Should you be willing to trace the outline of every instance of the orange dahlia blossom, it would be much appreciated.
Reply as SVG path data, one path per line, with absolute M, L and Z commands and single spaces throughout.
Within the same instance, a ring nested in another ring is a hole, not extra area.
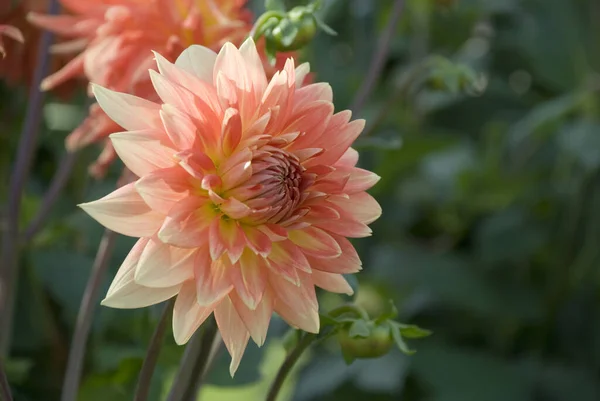
M 158 72 L 150 70 L 151 80 L 161 100 L 156 103 L 94 85 L 93 91 L 101 108 L 126 131 L 109 136 L 118 156 L 139 179 L 94 202 L 82 204 L 82 208 L 104 226 L 119 233 L 140 238 L 120 268 L 102 304 L 117 308 L 136 308 L 155 304 L 175 296 L 173 327 L 176 342 L 183 345 L 212 312 L 232 360 L 229 371 L 235 373 L 250 336 L 259 346 L 264 342 L 271 315 L 276 312 L 291 325 L 313 333 L 320 331 L 315 286 L 337 293 L 353 293 L 342 275 L 361 270 L 360 258 L 346 237 L 366 237 L 372 233 L 367 225 L 379 217 L 382 211 L 376 200 L 365 192 L 379 180 L 377 174 L 355 167 L 359 155 L 350 146 L 365 126 L 363 120 L 350 121 L 351 111 L 334 112 L 331 87 L 324 82 L 301 86 L 309 69 L 307 63 L 295 68 L 293 58 L 287 61 L 284 68 L 268 80 L 254 42 L 248 38 L 239 49 L 227 42 L 218 55 L 210 49 L 195 45 L 184 51 L 174 64 L 155 52 Z

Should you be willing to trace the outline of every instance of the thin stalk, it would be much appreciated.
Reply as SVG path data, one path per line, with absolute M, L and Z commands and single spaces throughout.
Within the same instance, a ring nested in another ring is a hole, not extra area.
M 160 319 L 153 334 L 139 375 L 134 401 L 146 401 L 149 395 L 151 382 L 152 378 L 157 362 L 167 326 L 170 320 L 175 299 L 174 297 L 165 306 Z
M 388 23 L 379 41 L 376 53 L 373 57 L 366 77 L 358 91 L 353 102 L 351 109 L 354 113 L 359 114 L 371 94 L 382 71 L 388 56 L 392 39 L 404 7 L 404 0 L 395 0 L 391 14 Z
M 22 238 L 22 243 L 28 243 L 39 231 L 43 226 L 64 187 L 69 179 L 73 170 L 77 156 L 77 152 L 68 152 L 62 160 L 51 182 L 50 186 L 43 199 L 40 207 L 37 213 L 27 228 Z
M 50 61 L 49 48 L 53 40 L 53 35 L 48 32 L 44 32 L 38 48 L 37 57 L 38 63 L 35 70 L 33 82 L 30 89 L 29 98 L 24 125 L 20 137 L 15 163 L 9 185 L 5 230 L 2 240 L 2 259 L 0 265 L 0 358 L 8 353 L 12 331 L 12 322 L 18 273 L 18 254 L 19 220 L 21 199 L 28 177 L 34 153 L 36 148 L 44 100 L 44 95 L 39 88 L 41 82 L 48 73 Z M 59 10 L 58 0 L 51 0 L 48 13 L 52 15 L 57 14 Z
M 317 338 L 317 336 L 313 334 L 305 333 L 305 336 L 287 356 L 280 368 L 273 383 L 272 383 L 265 401 L 276 401 L 280 391 L 287 377 L 304 352 Z
M 104 234 L 99 247 L 90 277 L 87 283 L 78 314 L 75 331 L 70 350 L 67 365 L 67 370 L 65 376 L 61 401 L 76 401 L 79 388 L 86 345 L 92 323 L 99 290 L 109 264 L 115 244 L 116 234 L 107 229 Z
M 1 363 L 0 364 L 0 400 L 3 401 L 13 401 L 9 384 L 7 377 Z
M 206 370 L 208 365 L 209 357 L 213 343 L 218 333 L 217 325 L 214 318 L 209 318 L 204 324 L 202 331 L 197 331 L 192 337 L 185 350 L 177 375 L 173 384 L 169 395 L 166 401 L 185 401 L 194 400 L 194 398 L 200 388 L 200 379 Z

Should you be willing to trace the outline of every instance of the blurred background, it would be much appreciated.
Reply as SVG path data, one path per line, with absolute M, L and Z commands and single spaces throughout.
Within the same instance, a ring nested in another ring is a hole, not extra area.
M 381 358 L 345 364 L 334 341 L 308 353 L 288 383 L 281 399 L 291 401 L 343 400 L 464 401 L 596 401 L 600 399 L 600 98 L 600 2 L 595 0 L 406 0 L 382 73 L 361 114 L 368 126 L 356 144 L 362 165 L 383 177 L 371 192 L 383 206 L 384 216 L 373 225 L 374 236 L 355 242 L 365 267 L 359 278 L 357 301 L 376 317 L 392 298 L 400 311 L 400 320 L 432 330 L 434 335 L 410 344 L 418 353 L 409 357 L 396 350 Z M 90 146 L 78 154 L 73 174 L 45 226 L 22 251 L 12 350 L 6 364 L 16 400 L 49 401 L 58 399 L 77 311 L 103 229 L 74 205 L 101 197 L 114 189 L 121 167 L 114 164 L 104 180 L 90 179 L 86 169 L 100 151 Z M 366 74 L 393 8 L 393 0 L 327 0 L 322 18 L 339 33 L 337 37 L 320 33 L 300 57 L 310 62 L 317 80 L 332 83 L 337 110 L 349 107 Z M 130 401 L 144 355 L 162 306 L 130 311 L 98 307 L 89 344 L 80 396 L 81 401 Z M 84 89 L 67 89 L 47 96 L 43 112 L 44 125 L 20 216 L 23 228 L 32 220 L 65 153 L 64 137 L 81 122 L 87 111 Z M 202 401 L 262 400 L 284 356 L 281 337 L 287 326 L 276 320 L 263 350 L 250 345 L 233 381 L 228 374 L 229 355 L 222 351 L 201 396 Z M 7 201 L 6 187 L 28 99 L 24 81 L 16 76 L 0 82 L 0 201 Z M 153 383 L 152 401 L 163 400 L 183 354 L 168 332 Z M 111 263 L 111 277 L 135 241 L 120 236 Z M 0 19 L 7 23 L 19 18 L 14 1 L 2 0 L 6 5 Z M 341 299 L 324 294 L 322 308 L 338 305 Z M 13 73 L 25 73 L 32 64 L 21 64 Z M 250 4 L 260 14 L 263 0 Z M 25 38 L 36 38 L 33 28 Z M 14 51 L 27 52 L 15 44 Z

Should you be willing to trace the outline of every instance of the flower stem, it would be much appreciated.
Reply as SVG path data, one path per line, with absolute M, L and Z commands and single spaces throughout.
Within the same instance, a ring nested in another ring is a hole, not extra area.
M 351 109 L 355 114 L 359 114 L 374 88 L 384 66 L 389 53 L 391 41 L 401 16 L 404 5 L 404 0 L 395 0 L 392 11 L 385 29 L 379 41 L 376 53 L 373 57 L 366 77 L 358 91 L 353 102 Z
M 61 401 L 76 401 L 78 393 L 86 344 L 91 327 L 97 297 L 101 282 L 109 265 L 110 258 L 115 245 L 116 234 L 109 230 L 105 230 L 92 269 L 90 277 L 87 283 L 79 311 L 74 335 L 69 353 Z
M 72 173 L 77 154 L 76 152 L 68 152 L 63 158 L 43 199 L 40 207 L 37 213 L 25 231 L 22 238 L 22 242 L 27 243 L 39 232 L 50 213 L 60 194 Z
M 205 322 L 202 330 L 195 333 L 186 348 L 174 383 L 168 396 L 167 401 L 187 401 L 194 400 L 201 386 L 201 380 L 208 368 L 209 364 L 211 350 L 218 333 L 218 329 L 214 318 L 210 318 Z
M 18 253 L 19 221 L 21 200 L 36 147 L 44 99 L 44 95 L 39 88 L 40 82 L 48 74 L 50 57 L 48 50 L 53 40 L 53 35 L 45 31 L 39 45 L 37 55 L 38 64 L 35 70 L 33 82 L 30 89 L 28 106 L 22 132 L 20 138 L 14 167 L 9 184 L 6 220 L 6 226 L 2 241 L 2 259 L 0 265 L 0 356 L 6 355 L 9 349 L 12 330 L 12 322 L 18 273 Z M 52 15 L 57 14 L 59 10 L 58 0 L 51 0 L 48 13 Z
M 287 356 L 280 368 L 273 383 L 272 383 L 265 401 L 276 401 L 277 398 L 284 382 L 294 366 L 300 358 L 305 350 L 317 339 L 317 335 L 313 334 L 305 333 L 304 338 L 298 342 L 296 346 Z
M 152 377 L 156 366 L 168 322 L 169 323 L 174 303 L 174 298 L 165 305 L 165 306 L 160 319 L 153 334 L 139 375 L 134 401 L 146 401 L 148 398 Z
M 2 366 L 2 364 L 0 364 L 0 400 L 5 401 L 13 401 L 10 388 L 7 377 L 4 370 Z

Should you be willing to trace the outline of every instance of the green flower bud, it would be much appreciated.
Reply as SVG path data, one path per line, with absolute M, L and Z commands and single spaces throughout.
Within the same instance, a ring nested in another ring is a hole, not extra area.
M 288 12 L 286 17 L 281 19 L 277 25 L 271 30 L 270 35 L 275 44 L 277 51 L 292 51 L 300 49 L 311 41 L 315 36 L 317 29 L 317 23 L 312 13 L 307 11 L 304 7 L 297 7 Z
M 369 332 L 368 336 L 362 337 L 357 335 L 351 336 L 349 330 L 343 329 L 338 332 L 338 339 L 345 357 L 350 360 L 359 358 L 364 359 L 381 357 L 389 352 L 394 345 L 394 340 L 389 325 L 386 323 L 378 325 L 373 322 L 368 322 Z

